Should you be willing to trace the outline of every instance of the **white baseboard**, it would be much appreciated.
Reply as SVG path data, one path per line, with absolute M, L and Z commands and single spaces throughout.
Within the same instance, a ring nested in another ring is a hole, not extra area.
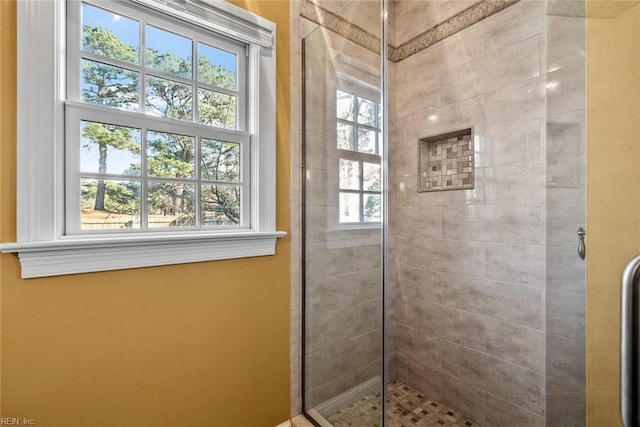
M 312 416 L 316 413 L 324 417 L 332 415 L 336 413 L 366 396 L 380 391 L 381 387 L 381 376 L 377 375 L 330 399 L 316 406 L 308 412 Z M 327 426 L 331 426 L 328 422 Z
M 292 427 L 291 421 L 289 420 L 286 421 L 276 426 L 277 427 Z

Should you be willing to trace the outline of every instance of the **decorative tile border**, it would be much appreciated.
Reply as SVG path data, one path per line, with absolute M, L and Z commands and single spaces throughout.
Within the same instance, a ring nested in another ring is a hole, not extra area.
M 308 0 L 302 0 L 300 15 L 309 20 L 340 35 L 357 44 L 364 47 L 369 50 L 379 54 L 381 42 L 379 38 L 373 35 L 362 28 L 348 21 L 336 14 L 330 12 L 320 7 Z
M 468 27 L 520 1 L 521 0 L 482 0 L 439 24 L 429 29 L 398 47 L 389 46 L 388 53 L 388 59 L 395 63 L 399 62 Z M 301 0 L 301 6 L 300 15 L 309 20 L 340 35 L 365 48 L 376 53 L 380 53 L 380 39 L 359 26 L 351 23 L 343 18 L 316 5 L 309 0 Z
M 389 58 L 392 62 L 399 62 L 466 28 L 516 3 L 521 0 L 482 0 L 441 23 L 426 31 L 409 41 L 396 48 L 390 49 Z

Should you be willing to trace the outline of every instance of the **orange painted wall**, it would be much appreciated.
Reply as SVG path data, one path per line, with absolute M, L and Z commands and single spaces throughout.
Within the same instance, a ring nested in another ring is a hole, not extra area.
M 640 252 L 640 223 L 637 216 L 640 211 L 640 193 L 637 188 L 640 183 L 640 145 L 638 141 L 638 125 L 640 121 L 640 16 L 640 3 L 627 3 L 632 7 L 619 14 L 614 7 L 612 17 L 602 15 L 617 4 L 605 0 L 592 0 L 587 2 L 587 54 L 588 86 L 587 185 L 587 381 L 588 425 L 594 427 L 617 427 L 622 425 L 619 410 L 620 281 L 622 272 L 627 262 Z
M 97 273 L 21 281 L 17 256 L 0 255 L 0 373 L 1 417 L 28 417 L 41 426 L 169 426 L 272 427 L 289 418 L 289 273 L 290 245 L 288 237 L 278 240 L 276 256 Z M 15 240 L 16 54 L 16 0 L 0 2 L 0 241 Z M 277 164 L 277 229 L 289 231 L 289 3 L 254 0 L 235 2 L 278 23 Z

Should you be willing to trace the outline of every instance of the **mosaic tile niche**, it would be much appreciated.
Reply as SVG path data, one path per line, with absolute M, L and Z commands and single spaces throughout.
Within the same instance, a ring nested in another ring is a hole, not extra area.
M 425 138 L 419 139 L 418 186 L 418 192 L 427 192 L 466 189 L 474 189 L 474 153 L 472 128 L 462 130 Z

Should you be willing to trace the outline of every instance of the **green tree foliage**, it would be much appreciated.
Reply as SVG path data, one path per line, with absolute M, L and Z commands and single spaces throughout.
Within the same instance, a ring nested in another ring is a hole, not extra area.
M 83 59 L 82 68 L 82 76 L 83 80 L 82 97 L 85 102 L 121 109 L 136 110 L 138 101 L 138 73 L 96 62 Z M 138 55 L 135 49 L 122 41 L 110 31 L 97 27 L 85 26 L 83 30 L 83 49 L 96 54 L 128 62 L 137 62 Z
M 119 109 L 138 111 L 139 73 L 93 61 L 83 60 L 82 99 L 86 102 Z M 150 176 L 169 178 L 188 178 L 193 176 L 194 170 L 195 145 L 191 137 L 155 132 L 155 137 L 148 139 L 147 171 Z M 146 82 L 145 105 L 152 113 L 171 118 L 193 120 L 193 89 L 189 86 L 164 78 L 148 76 Z M 193 225 L 194 202 L 192 185 L 163 182 L 150 187 L 148 196 L 149 212 L 155 214 L 184 216 L 177 225 Z M 97 123 L 90 123 L 84 127 L 82 137 L 98 148 L 98 173 L 107 173 L 108 152 L 112 149 L 127 150 L 140 155 L 140 146 L 129 128 Z M 93 209 L 121 213 L 139 213 L 139 189 L 98 179 L 94 189 L 91 184 L 83 186 L 83 200 L 95 198 Z M 82 43 L 84 51 L 131 63 L 138 63 L 139 52 L 108 29 L 84 25 Z M 234 129 L 236 125 L 236 97 L 201 88 L 198 94 L 198 121 L 204 124 Z M 216 149 L 207 148 L 207 153 L 202 156 L 203 179 L 234 181 L 239 179 L 239 153 L 237 144 L 222 144 Z M 202 208 L 215 213 L 217 223 L 239 224 L 239 188 L 213 185 L 202 191 Z M 169 53 L 161 55 L 157 50 L 147 49 L 145 56 L 146 66 L 166 74 L 192 77 L 192 57 L 184 59 Z M 235 75 L 225 67 L 212 64 L 206 57 L 200 57 L 198 63 L 199 81 L 225 88 L 236 88 Z M 140 164 L 133 164 L 125 173 L 140 173 Z
M 202 139 L 201 173 L 203 178 L 210 181 L 237 182 L 240 178 L 240 148 L 238 144 Z M 238 187 L 229 187 L 210 185 L 202 193 L 202 200 L 203 206 L 210 215 L 203 218 L 203 222 L 212 221 L 219 224 L 240 224 L 240 211 L 239 207 L 240 191 Z
M 380 221 L 381 215 L 381 196 L 369 196 L 364 206 L 364 211 L 363 211 L 365 219 L 371 221 Z
M 147 167 L 149 175 L 157 177 L 174 178 L 189 178 L 193 177 L 195 166 L 194 161 L 195 139 L 187 136 L 165 133 L 149 132 L 147 141 L 148 147 Z M 193 187 L 186 184 L 167 182 L 153 184 L 150 188 L 148 196 L 149 212 L 153 215 L 160 215 L 181 216 L 174 225 L 194 225 L 194 219 L 193 214 L 194 210 Z
M 130 128 L 92 122 L 88 122 L 83 129 L 82 136 L 92 143 L 97 145 L 99 154 L 98 165 L 98 173 L 107 173 L 107 155 L 109 147 L 121 150 L 127 150 L 136 154 L 140 154 L 140 148 L 138 140 L 133 136 Z M 95 202 L 93 209 L 101 211 L 106 210 L 105 201 L 106 188 L 104 179 L 98 180 Z M 88 148 L 87 146 L 82 148 Z
M 104 211 L 121 214 L 137 215 L 140 209 L 140 188 L 137 182 L 116 181 L 94 180 L 83 180 L 82 191 L 83 208 L 92 208 L 86 205 L 97 197 L 100 181 L 102 181 L 105 194 L 104 201 Z
M 82 46 L 83 50 L 102 56 L 127 62 L 138 63 L 138 50 L 125 43 L 116 35 L 112 32 L 103 28 L 94 26 L 84 25 L 82 33 Z
M 201 90 L 199 94 L 199 122 L 207 125 L 211 125 L 224 128 L 236 128 L 236 114 L 237 106 L 235 97 L 207 90 Z M 220 65 L 214 65 L 206 57 L 199 57 L 198 72 L 199 80 L 219 87 L 232 89 L 236 86 L 235 75 L 226 68 Z

